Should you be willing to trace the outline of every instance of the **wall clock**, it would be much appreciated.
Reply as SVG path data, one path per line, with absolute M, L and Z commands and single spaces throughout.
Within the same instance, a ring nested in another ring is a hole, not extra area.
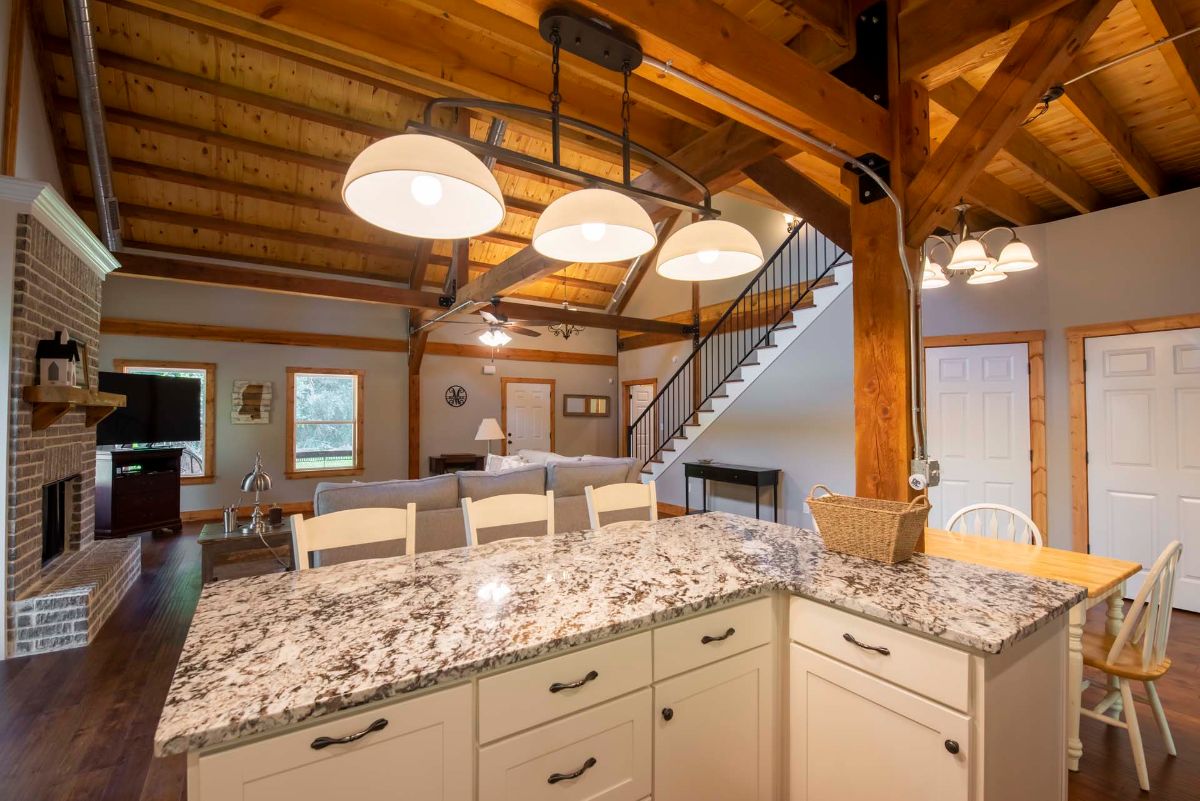
M 459 385 L 452 385 L 446 390 L 445 397 L 446 402 L 452 407 L 461 407 L 466 403 L 468 394 L 465 388 Z

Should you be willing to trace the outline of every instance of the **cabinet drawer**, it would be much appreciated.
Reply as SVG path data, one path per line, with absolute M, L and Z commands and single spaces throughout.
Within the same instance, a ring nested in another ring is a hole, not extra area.
M 789 630 L 792 640 L 903 687 L 962 711 L 969 711 L 969 654 L 878 622 L 802 598 L 792 598 L 790 606 Z
M 772 599 L 768 597 L 751 602 L 725 608 L 664 626 L 653 631 L 654 639 L 654 677 L 656 681 L 748 650 L 771 641 L 774 629 L 774 617 L 772 611 Z
M 644 690 L 482 748 L 479 752 L 479 801 L 634 801 L 645 798 L 651 791 L 652 746 L 651 741 L 651 690 Z
M 472 691 L 468 684 L 403 701 L 373 705 L 370 709 L 200 757 L 188 790 L 196 790 L 194 801 L 298 801 L 302 799 L 383 799 L 396 797 L 397 788 L 404 788 L 404 797 L 445 801 L 470 801 L 473 792 Z M 382 719 L 388 724 L 352 742 L 313 749 L 313 742 L 321 737 L 341 738 L 361 732 Z
M 651 634 L 647 632 L 578 651 L 479 680 L 479 742 L 486 743 L 577 711 L 649 685 L 651 681 Z

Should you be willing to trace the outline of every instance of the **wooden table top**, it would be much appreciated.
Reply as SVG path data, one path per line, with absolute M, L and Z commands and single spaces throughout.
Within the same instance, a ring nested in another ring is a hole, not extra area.
M 925 554 L 958 560 L 1043 578 L 1058 580 L 1086 587 L 1090 598 L 1097 598 L 1105 595 L 1122 582 L 1135 575 L 1142 569 L 1139 563 L 1042 546 L 1027 545 L 933 529 L 925 529 Z

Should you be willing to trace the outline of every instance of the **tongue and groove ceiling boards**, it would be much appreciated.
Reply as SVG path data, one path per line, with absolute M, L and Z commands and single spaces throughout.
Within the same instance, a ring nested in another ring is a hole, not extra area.
M 141 262 L 142 273 L 172 270 L 170 254 L 213 257 L 294 269 L 300 278 L 371 277 L 426 291 L 412 303 L 425 306 L 443 288 L 455 243 L 420 241 L 383 231 L 351 215 L 339 199 L 347 164 L 369 143 L 402 130 L 431 97 L 466 95 L 546 107 L 551 53 L 535 27 L 549 0 L 173 0 L 92 0 L 102 95 L 125 246 L 164 253 L 158 267 Z M 1038 223 L 1200 184 L 1200 37 L 1192 35 L 1070 84 L 1064 96 L 985 153 L 982 172 L 959 181 L 984 222 Z M 824 0 L 586 0 L 571 4 L 629 29 L 649 54 L 849 150 L 888 154 L 892 146 L 889 112 L 829 73 L 855 58 L 856 20 L 865 3 Z M 738 109 L 643 65 L 631 79 L 633 139 L 694 168 L 711 185 L 781 210 L 814 202 L 836 236 L 844 236 L 837 209 L 849 200 L 839 164 Z M 1063 0 L 911 0 L 901 3 L 896 31 L 900 77 L 922 83 L 930 94 L 929 125 L 934 154 L 976 102 L 1024 33 L 1073 7 Z M 575 187 L 500 163 L 494 169 L 509 210 L 499 229 L 469 242 L 470 280 L 464 296 L 484 300 L 493 293 L 608 310 L 628 264 L 547 264 L 528 248 L 534 224 L 544 206 Z M 71 200 L 89 222 L 97 222 L 61 0 L 35 0 L 31 17 L 57 151 Z M 1107 0 L 1104 15 L 1056 79 L 1062 81 L 1200 22 L 1200 0 Z M 565 53 L 562 72 L 563 112 L 610 129 L 620 129 L 620 76 Z M 577 133 L 564 141 L 563 160 L 570 166 L 620 180 L 620 153 Z M 527 120 L 508 119 L 503 146 L 549 158 L 549 131 Z M 437 121 L 484 139 L 493 120 L 483 113 L 468 119 Z M 636 160 L 632 171 L 640 185 L 679 189 Z

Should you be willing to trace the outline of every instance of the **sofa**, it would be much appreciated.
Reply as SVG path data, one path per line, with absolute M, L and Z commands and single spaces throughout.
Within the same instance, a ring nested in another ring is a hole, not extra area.
M 318 515 L 355 508 L 376 507 L 403 507 L 412 501 L 417 507 L 417 553 L 466 546 L 467 540 L 461 505 L 462 497 L 477 500 L 504 494 L 541 494 L 551 489 L 555 495 L 555 532 L 583 530 L 589 527 L 584 487 L 640 481 L 640 466 L 634 458 L 589 457 L 575 458 L 550 458 L 499 471 L 467 471 L 419 479 L 341 483 L 321 482 L 315 489 L 314 514 Z M 402 555 L 403 545 L 397 542 L 354 546 L 330 550 L 314 557 L 323 565 L 376 557 Z M 497 539 L 541 533 L 538 526 L 522 525 L 481 530 L 480 536 L 483 543 Z M 601 520 L 605 524 L 622 519 L 638 519 L 637 510 L 630 513 L 616 513 Z

